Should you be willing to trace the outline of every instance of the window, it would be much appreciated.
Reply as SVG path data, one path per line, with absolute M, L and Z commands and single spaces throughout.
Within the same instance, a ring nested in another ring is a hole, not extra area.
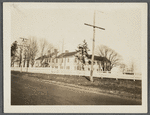
M 55 68 L 58 68 L 58 66 L 55 66 Z
M 52 59 L 52 63 L 54 63 L 54 59 Z
M 69 59 L 68 57 L 68 61 L 69 63 Z
M 95 61 L 94 60 L 93 65 L 95 65 Z
M 56 63 L 58 63 L 58 59 L 56 59 Z
M 98 60 L 97 62 L 98 66 L 100 63 Z
M 79 66 L 77 66 L 77 70 L 81 70 L 81 67 Z
M 66 69 L 70 69 L 70 66 L 66 66 Z
M 63 66 L 60 66 L 60 69 L 63 69 Z
M 63 62 L 63 57 L 62 59 L 62 64 Z

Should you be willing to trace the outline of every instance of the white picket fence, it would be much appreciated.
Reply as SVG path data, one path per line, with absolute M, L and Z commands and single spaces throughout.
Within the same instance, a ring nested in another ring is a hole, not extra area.
M 71 75 L 69 76 L 73 75 L 84 76 L 88 76 L 90 75 L 90 71 L 80 71 L 78 70 L 74 71 L 61 69 L 51 68 L 22 68 L 22 73 L 23 72 L 39 73 L 52 74 L 68 75 Z M 141 75 L 135 75 L 137 74 L 133 75 L 130 75 L 118 73 L 104 72 L 100 72 L 94 71 L 93 74 L 94 77 L 107 78 L 115 78 L 116 80 L 119 79 L 125 79 L 138 80 L 142 80 L 142 79 Z M 11 70 L 14 71 L 20 71 L 21 69 L 20 67 L 11 67 Z

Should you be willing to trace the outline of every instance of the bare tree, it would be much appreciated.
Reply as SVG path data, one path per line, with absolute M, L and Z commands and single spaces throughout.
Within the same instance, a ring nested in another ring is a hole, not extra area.
M 126 65 L 123 63 L 120 64 L 120 69 L 121 69 L 123 74 L 124 74 L 126 69 L 127 65 Z
M 120 56 L 117 52 L 110 48 L 104 45 L 102 45 L 98 47 L 96 51 L 96 54 L 102 57 L 104 57 L 108 59 L 110 61 L 104 62 L 102 62 L 103 70 L 106 69 L 108 71 L 109 71 L 114 67 L 119 65 L 122 58 L 121 55 Z
M 52 57 L 51 53 L 52 55 L 52 49 L 53 51 L 54 47 L 51 43 L 49 43 L 47 49 L 48 58 L 50 61 Z
M 32 68 L 35 62 L 35 58 L 38 51 L 38 47 L 37 40 L 35 37 L 33 37 L 28 40 L 30 40 L 29 49 L 29 54 L 28 54 L 30 58 L 31 64 Z
M 26 42 L 24 46 L 23 57 L 23 67 L 25 67 L 26 63 L 28 68 L 30 63 L 32 67 L 33 67 L 35 60 L 36 55 L 38 51 L 38 47 L 37 40 L 35 37 L 30 37 L 27 42 Z M 20 50 L 20 55 L 22 52 L 22 50 Z M 21 58 L 21 55 L 20 56 Z
M 130 67 L 130 71 L 133 75 L 135 72 L 135 65 L 134 61 L 132 61 Z
M 47 43 L 47 45 L 45 49 L 47 50 L 45 50 L 49 57 L 51 55 L 52 51 L 54 48 L 54 47 L 51 43 Z
M 41 39 L 40 42 L 40 47 L 39 47 L 41 59 L 40 62 L 42 67 L 42 63 L 44 59 L 44 56 L 47 52 L 48 48 L 46 47 L 49 47 L 48 41 L 45 39 Z
M 26 62 L 27 60 L 27 67 L 29 67 L 30 63 L 31 54 L 30 56 L 31 52 L 30 54 L 30 42 L 27 47 L 27 52 L 26 50 L 27 54 L 26 60 L 27 58 Z M 29 40 L 31 43 L 30 39 Z
M 27 59 L 27 53 L 28 51 L 26 47 L 24 47 L 23 57 L 23 61 L 22 64 L 23 62 L 23 67 L 25 67 Z
M 22 58 L 23 48 L 21 47 L 19 47 L 18 60 L 19 58 L 19 67 L 21 67 L 22 62 Z

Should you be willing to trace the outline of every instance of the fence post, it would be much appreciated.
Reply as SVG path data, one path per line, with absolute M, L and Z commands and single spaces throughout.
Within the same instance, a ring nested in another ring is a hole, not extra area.
M 116 79 L 117 81 L 118 79 L 118 74 L 117 72 Z
M 135 73 L 133 73 L 134 79 L 135 82 Z

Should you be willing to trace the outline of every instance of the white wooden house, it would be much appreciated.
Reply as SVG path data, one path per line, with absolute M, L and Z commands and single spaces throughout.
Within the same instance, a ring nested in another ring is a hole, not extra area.
M 55 68 L 70 70 L 72 71 L 77 70 L 83 70 L 82 67 L 82 63 L 77 59 L 76 54 L 77 56 L 79 52 L 75 51 L 74 52 L 70 52 L 66 51 L 66 52 L 59 55 L 55 58 L 55 63 L 56 61 L 55 66 Z M 98 56 L 94 56 L 94 67 L 93 65 L 94 71 L 102 71 L 101 61 L 102 63 L 102 61 L 106 61 L 106 58 Z M 90 65 L 91 59 L 91 55 L 88 55 L 85 60 L 85 64 L 84 69 L 86 71 L 90 71 L 91 67 L 91 63 Z
M 79 70 L 83 70 L 82 67 L 82 63 L 77 59 L 76 54 L 77 56 L 79 52 L 75 51 L 73 52 L 65 51 L 65 53 L 62 53 L 57 56 L 58 52 L 56 51 L 51 54 L 47 55 L 45 55 L 36 59 L 36 61 L 35 66 L 38 67 L 49 67 L 58 69 L 74 71 Z M 106 58 L 98 56 L 94 56 L 94 66 L 93 64 L 94 71 L 103 71 L 102 66 L 102 64 L 101 63 L 107 60 Z M 88 55 L 85 60 L 84 71 L 90 71 L 91 69 L 91 59 L 92 55 Z M 43 58 L 42 64 L 44 65 L 41 65 L 41 58 Z

